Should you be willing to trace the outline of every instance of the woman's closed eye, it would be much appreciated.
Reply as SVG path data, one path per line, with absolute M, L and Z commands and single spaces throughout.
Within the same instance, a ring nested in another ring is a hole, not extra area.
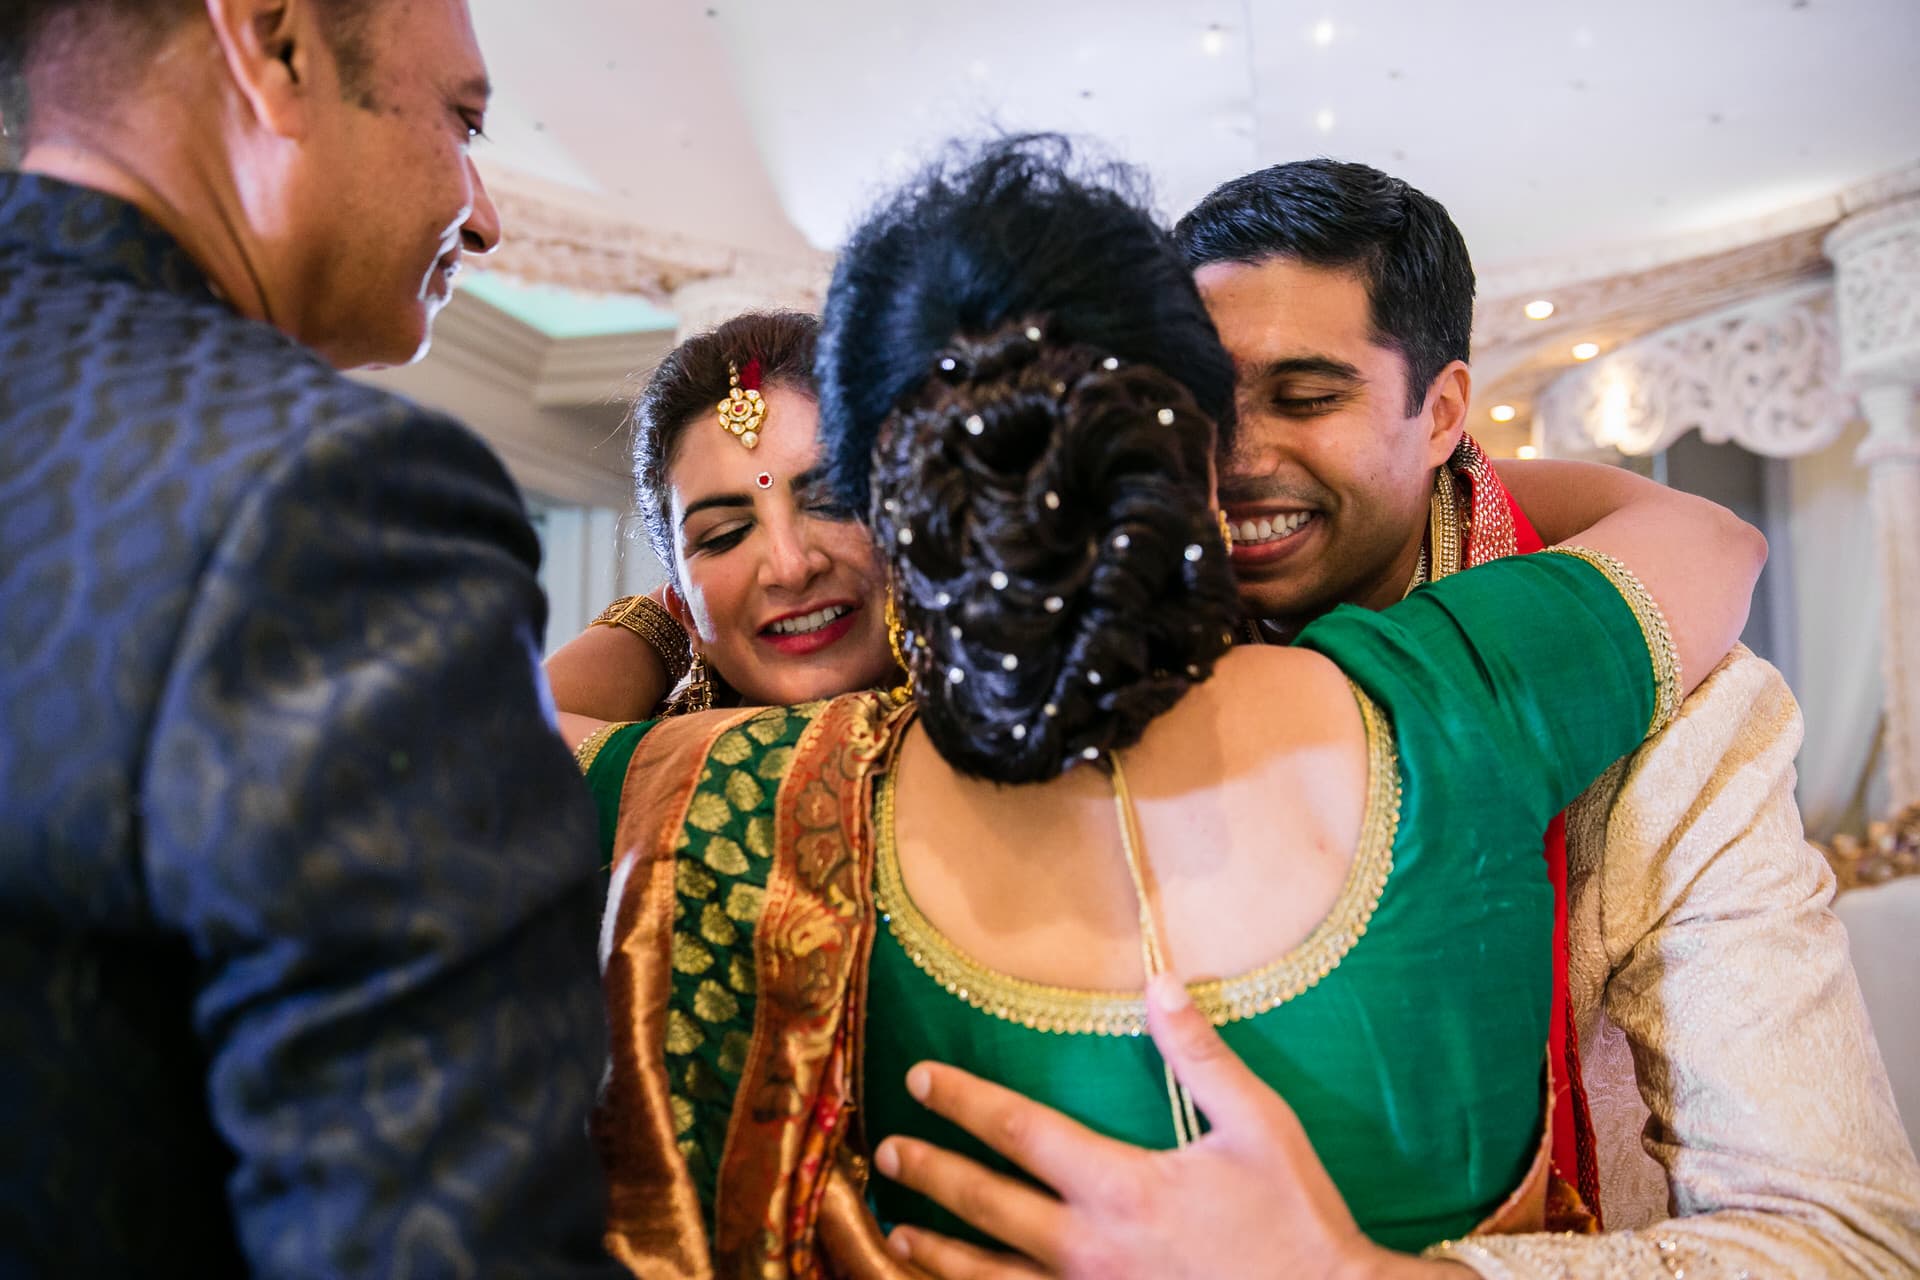
M 741 543 L 753 527 L 754 521 L 746 517 L 717 525 L 703 532 L 693 540 L 692 551 L 697 554 L 718 554 L 729 550 Z

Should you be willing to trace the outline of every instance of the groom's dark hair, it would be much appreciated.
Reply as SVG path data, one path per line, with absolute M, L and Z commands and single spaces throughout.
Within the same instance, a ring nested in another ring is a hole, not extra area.
M 1279 164 L 1231 181 L 1214 190 L 1175 225 L 1176 238 L 1192 269 L 1223 262 L 1257 264 L 1273 258 L 1293 258 L 1313 266 L 1352 270 L 1365 282 L 1376 343 L 1400 352 L 1407 370 L 1407 415 L 1420 413 L 1432 382 L 1451 361 L 1469 359 L 1475 279 L 1465 242 L 1443 205 L 1403 181 L 1365 165 L 1322 158 Z

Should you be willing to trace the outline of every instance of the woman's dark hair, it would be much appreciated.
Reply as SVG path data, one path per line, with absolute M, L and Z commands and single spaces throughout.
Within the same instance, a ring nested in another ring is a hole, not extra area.
M 1293 258 L 1314 266 L 1357 270 L 1366 284 L 1375 342 L 1401 353 L 1406 368 L 1406 416 L 1420 414 L 1433 381 L 1452 360 L 1468 361 L 1476 279 L 1464 239 L 1443 205 L 1403 181 L 1363 164 L 1319 158 L 1281 164 L 1224 183 L 1179 221 L 1174 231 L 1193 269 L 1219 262 L 1257 264 L 1273 258 Z
M 762 387 L 777 384 L 814 398 L 813 367 L 820 324 L 816 316 L 790 311 L 745 312 L 674 347 L 649 377 L 633 408 L 636 507 L 651 544 L 671 575 L 675 563 L 668 472 L 684 432 L 706 426 L 720 430 L 714 411 L 729 391 L 730 367 L 745 371 L 751 362 L 758 360 Z
M 1130 745 L 1225 652 L 1238 604 L 1210 495 L 1215 434 L 1231 431 L 1233 371 L 1175 243 L 1145 210 L 1144 184 L 1130 168 L 1082 163 L 1059 136 L 1023 136 L 953 153 L 885 202 L 855 233 L 839 261 L 826 305 L 819 359 L 822 455 L 842 496 L 870 515 L 876 539 L 890 564 L 924 722 L 943 758 L 963 772 L 1009 783 L 1046 780 L 1078 758 Z

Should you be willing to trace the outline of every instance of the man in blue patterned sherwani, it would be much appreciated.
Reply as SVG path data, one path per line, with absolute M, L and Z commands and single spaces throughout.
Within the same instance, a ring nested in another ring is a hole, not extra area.
M 564 1276 L 602 1274 L 599 1192 L 583 1127 L 604 1041 L 593 950 L 600 899 L 592 809 L 550 721 L 535 655 L 544 615 L 533 532 L 497 459 L 458 423 L 341 378 L 338 367 L 413 359 L 464 255 L 493 248 L 497 219 L 467 156 L 489 93 L 463 0 L 4 0 L 0 50 L 28 91 L 21 173 L 0 176 L 0 1135 L 0 1275 Z

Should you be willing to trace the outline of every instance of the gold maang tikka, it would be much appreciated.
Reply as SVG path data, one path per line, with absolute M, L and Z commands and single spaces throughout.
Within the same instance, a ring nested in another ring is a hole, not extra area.
M 749 360 L 744 375 L 731 360 L 728 365 L 730 386 L 727 397 L 718 403 L 717 412 L 721 426 L 749 450 L 757 446 L 767 412 L 766 404 L 760 392 L 760 368 L 758 359 Z

